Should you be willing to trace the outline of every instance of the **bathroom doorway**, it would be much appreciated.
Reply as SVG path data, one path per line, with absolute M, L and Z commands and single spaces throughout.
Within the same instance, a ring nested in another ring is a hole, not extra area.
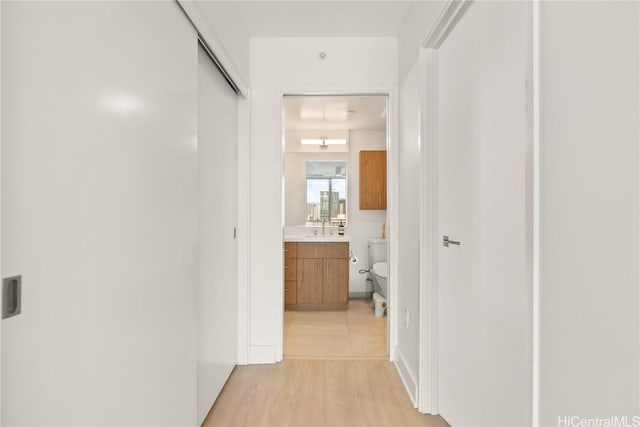
M 389 288 L 387 279 L 389 252 L 386 236 L 389 210 L 387 183 L 389 135 L 388 116 L 388 95 L 284 95 L 283 100 L 283 272 L 284 279 L 283 352 L 284 358 L 389 358 Z

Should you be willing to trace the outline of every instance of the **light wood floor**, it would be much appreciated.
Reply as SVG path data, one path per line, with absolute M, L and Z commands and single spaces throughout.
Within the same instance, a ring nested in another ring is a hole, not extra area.
M 284 361 L 279 364 L 239 366 L 233 371 L 202 427 L 227 426 L 412 426 L 447 427 L 447 423 L 440 417 L 421 415 L 413 406 L 394 366 L 387 360 L 386 341 L 386 317 L 375 317 L 369 300 L 351 300 L 349 310 L 332 312 L 312 311 L 286 311 L 284 319 Z
M 447 427 L 447 423 L 440 417 L 421 415 L 413 407 L 394 367 L 390 362 L 382 360 L 312 360 L 290 359 L 274 365 L 253 365 L 236 367 L 202 427 L 223 426 L 414 426 Z
M 284 347 L 283 352 L 285 358 L 355 358 L 359 359 L 372 358 L 387 358 L 387 317 L 375 317 L 374 312 L 370 305 L 370 300 L 362 299 L 349 300 L 349 309 L 345 311 L 295 311 L 289 310 L 284 312 Z

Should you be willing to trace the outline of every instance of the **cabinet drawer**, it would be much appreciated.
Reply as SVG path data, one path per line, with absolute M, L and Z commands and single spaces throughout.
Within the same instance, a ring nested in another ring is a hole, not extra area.
M 325 246 L 323 258 L 340 259 L 344 259 L 349 258 L 349 242 L 340 242 L 338 243 L 324 243 Z
M 285 242 L 284 247 L 284 257 L 285 259 L 290 258 L 297 258 L 296 254 L 297 244 L 296 242 Z
M 312 242 L 306 243 L 297 243 L 297 258 L 330 258 L 337 259 L 349 257 L 349 242 L 338 242 L 324 243 Z
M 310 259 L 313 258 L 323 258 L 323 252 L 324 248 L 323 247 L 324 243 L 308 242 L 310 243 L 298 243 L 297 248 L 297 257 L 300 258 Z
M 297 290 L 297 281 L 284 281 L 284 287 L 285 305 L 295 305 L 297 302 L 296 292 Z
M 287 281 L 294 281 L 296 280 L 297 270 L 297 264 L 295 259 L 289 259 L 285 258 L 284 263 L 284 280 Z

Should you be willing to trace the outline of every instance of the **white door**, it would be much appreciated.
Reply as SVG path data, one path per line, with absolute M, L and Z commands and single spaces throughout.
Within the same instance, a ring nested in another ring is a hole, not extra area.
M 525 167 L 527 143 L 525 102 L 526 86 L 527 45 L 526 40 L 527 6 L 526 2 L 478 2 L 472 4 L 438 51 L 439 147 L 439 398 L 440 413 L 451 425 L 504 426 L 531 425 L 531 335 L 531 289 L 527 271 L 527 188 Z M 461 244 L 445 247 L 441 241 L 445 235 Z
M 195 32 L 175 2 L 2 2 L 2 264 L 4 276 L 22 275 L 22 314 L 2 320 L 2 426 L 128 425 L 193 425 L 196 421 L 196 347 L 196 151 L 193 144 L 197 113 Z
M 198 248 L 199 255 L 198 300 L 198 422 L 203 421 L 236 363 L 237 332 L 236 242 L 234 232 L 236 218 L 237 96 L 204 50 L 200 46 L 198 60 Z

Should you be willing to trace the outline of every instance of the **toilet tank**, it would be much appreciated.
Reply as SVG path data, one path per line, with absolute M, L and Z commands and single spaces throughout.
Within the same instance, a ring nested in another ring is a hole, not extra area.
M 374 263 L 387 261 L 387 240 L 378 238 L 369 238 L 368 241 L 368 259 L 370 268 Z

